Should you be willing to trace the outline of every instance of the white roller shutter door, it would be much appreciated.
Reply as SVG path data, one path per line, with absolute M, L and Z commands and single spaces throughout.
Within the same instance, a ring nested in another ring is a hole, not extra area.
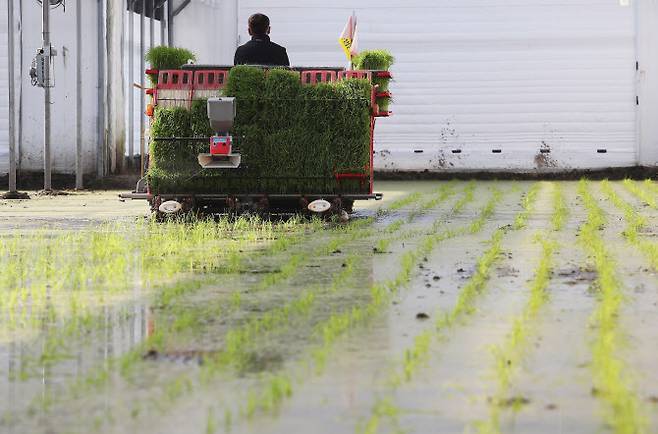
M 8 124 L 9 106 L 8 75 L 8 36 L 7 32 L 8 18 L 7 4 L 3 1 L 4 5 L 0 9 L 0 175 L 8 174 L 9 164 L 8 148 L 9 140 Z
M 358 15 L 360 48 L 389 48 L 398 60 L 393 70 L 396 81 L 391 87 L 394 97 L 394 117 L 378 120 L 376 135 L 377 169 L 445 170 L 496 169 L 532 170 L 538 167 L 565 169 L 633 165 L 636 161 L 636 108 L 634 7 L 623 0 L 519 0 L 511 1 L 489 0 L 378 0 L 346 1 L 240 0 L 237 18 L 241 44 L 247 39 L 246 20 L 251 13 L 259 11 L 269 15 L 272 22 L 272 40 L 286 46 L 293 65 L 344 65 L 345 61 L 336 40 L 352 10 Z

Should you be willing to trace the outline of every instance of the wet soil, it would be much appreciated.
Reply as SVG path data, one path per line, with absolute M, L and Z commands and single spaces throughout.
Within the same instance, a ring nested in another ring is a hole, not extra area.
M 524 209 L 522 199 L 535 182 L 474 182 L 473 198 L 456 214 L 453 209 L 469 187 L 466 181 L 387 181 L 376 184 L 386 200 L 359 204 L 356 216 L 373 219 L 370 226 L 350 238 L 321 227 L 287 250 L 253 258 L 236 273 L 225 273 L 176 298 L 175 304 L 164 309 L 158 302 L 158 292 L 136 291 L 90 306 L 90 323 L 65 331 L 66 317 L 25 334 L 21 328 L 0 323 L 0 433 L 302 433 L 477 432 L 481 422 L 489 419 L 492 407 L 499 408 L 501 433 L 609 432 L 601 399 L 592 393 L 591 344 L 593 337 L 590 316 L 597 302 L 595 268 L 578 242 L 578 230 L 587 216 L 574 182 L 559 182 L 569 213 L 564 229 L 556 233 L 551 227 L 553 183 L 542 182 L 525 228 L 514 228 L 515 217 Z M 615 258 L 625 297 L 619 320 L 627 344 L 620 350 L 653 432 L 658 426 L 658 375 L 654 365 L 658 350 L 658 298 L 656 274 L 644 256 L 623 239 L 624 217 L 606 198 L 595 181 L 589 188 L 609 218 L 601 233 Z M 65 196 L 35 196 L 27 202 L 0 200 L 0 241 L 38 230 L 53 232 L 92 230 L 102 222 L 117 222 L 130 230 L 148 211 L 145 202 L 118 202 L 115 192 L 75 193 Z M 492 348 L 505 340 L 528 299 L 529 289 L 541 252 L 536 236 L 554 238 L 559 245 L 547 290 L 548 298 L 532 323 L 527 348 L 504 396 L 497 394 L 499 384 Z M 483 288 L 475 295 L 472 310 L 448 327 L 436 328 L 437 320 L 456 305 L 461 290 L 475 277 L 477 262 L 488 249 L 493 232 L 503 227 L 500 253 Z M 391 373 L 399 372 L 419 336 L 431 333 L 426 355 L 407 380 L 392 384 Z M 611 183 L 617 193 L 648 219 L 642 235 L 651 240 L 658 227 L 658 211 L 645 206 L 619 183 Z M 432 250 L 414 258 L 407 279 L 388 287 L 428 238 L 440 233 L 455 234 L 439 241 Z M 476 219 L 496 189 L 503 194 L 492 215 L 475 232 L 460 231 Z M 266 285 L 261 282 L 282 271 L 293 254 L 304 258 L 290 275 Z M 410 192 L 422 192 L 419 199 L 395 210 L 382 211 Z M 454 193 L 426 211 L 419 207 L 436 197 L 447 185 Z M 375 303 L 375 289 L 384 286 L 391 293 L 382 304 Z M 323 251 L 329 236 L 345 242 Z M 376 429 L 366 428 L 374 413 L 380 416 Z M 347 323 L 340 319 L 353 312 L 362 312 Z M 383 239 L 388 240 L 384 251 L 375 250 Z

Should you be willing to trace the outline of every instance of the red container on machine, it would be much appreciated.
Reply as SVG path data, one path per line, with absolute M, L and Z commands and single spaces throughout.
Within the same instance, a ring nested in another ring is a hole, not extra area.
M 214 136 L 210 138 L 210 155 L 227 155 L 231 154 L 232 143 L 231 142 L 231 136 Z

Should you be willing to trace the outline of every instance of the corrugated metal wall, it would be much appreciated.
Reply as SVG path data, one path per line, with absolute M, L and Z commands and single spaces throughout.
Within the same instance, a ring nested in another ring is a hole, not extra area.
M 8 123 L 9 110 L 8 106 L 9 102 L 8 77 L 8 40 L 7 36 L 8 16 L 7 4 L 4 2 L 0 9 L 0 175 L 7 173 L 9 168 L 8 144 L 9 142 L 9 127 Z
M 445 170 L 496 169 L 532 170 L 536 168 L 590 168 L 636 164 L 636 90 L 634 9 L 624 0 L 526 0 L 522 1 L 478 0 L 395 1 L 391 0 L 334 1 L 240 0 L 238 19 L 242 44 L 247 38 L 246 21 L 251 12 L 262 11 L 272 18 L 272 40 L 287 46 L 292 62 L 297 65 L 345 64 L 337 39 L 348 16 L 355 10 L 359 20 L 360 48 L 387 48 L 396 56 L 393 117 L 378 122 L 376 139 L 377 167 L 381 169 Z

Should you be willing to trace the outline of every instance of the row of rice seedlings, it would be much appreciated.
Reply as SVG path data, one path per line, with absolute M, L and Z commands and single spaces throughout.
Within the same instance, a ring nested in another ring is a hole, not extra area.
M 523 197 L 521 204 L 523 211 L 518 214 L 515 219 L 513 225 L 514 229 L 520 229 L 524 228 L 527 224 L 527 220 L 530 215 L 534 210 L 534 206 L 536 199 L 537 194 L 538 194 L 541 187 L 541 183 L 534 183 L 531 187 Z
M 494 189 L 491 199 L 482 207 L 476 220 L 471 223 L 455 229 L 447 229 L 441 232 L 428 235 L 419 245 L 403 254 L 400 262 L 401 266 L 396 276 L 383 282 L 373 284 L 370 289 L 370 300 L 367 304 L 353 307 L 349 310 L 333 314 L 324 322 L 315 326 L 315 332 L 322 342 L 310 352 L 309 358 L 299 363 L 307 368 L 298 370 L 302 372 L 310 370 L 318 374 L 323 371 L 329 356 L 338 340 L 353 328 L 367 323 L 378 315 L 413 277 L 413 271 L 419 262 L 428 255 L 443 241 L 463 235 L 479 231 L 482 227 L 481 221 L 485 221 L 489 219 L 502 198 L 500 190 Z M 272 394 L 268 391 L 269 383 L 265 379 L 265 385 L 251 390 L 248 394 L 246 404 L 242 406 L 241 414 L 250 417 L 259 412 L 267 413 L 278 409 L 284 399 L 292 394 L 294 390 L 292 386 L 304 380 L 294 381 L 290 374 L 271 374 L 270 378 L 288 378 L 289 389 L 287 394 L 281 397 L 273 407 L 267 398 Z
M 459 200 L 453 204 L 450 215 L 457 215 L 462 211 L 464 207 L 471 203 L 474 199 L 474 193 L 476 185 L 475 180 L 470 180 L 463 189 L 463 194 Z M 409 229 L 399 234 L 394 240 L 406 240 L 415 237 L 425 235 L 427 231 L 423 229 Z M 436 219 L 431 226 L 429 233 L 433 233 L 439 230 L 444 223 L 444 219 Z M 422 212 L 418 213 L 422 215 Z
M 422 192 L 415 192 L 394 201 L 387 208 L 388 211 L 396 211 L 400 209 L 410 205 L 420 200 L 422 196 Z
M 365 434 L 374 434 L 378 432 L 384 417 L 394 426 L 398 425 L 397 410 L 381 413 L 381 409 L 385 402 L 385 408 L 395 408 L 392 397 L 393 392 L 404 383 L 410 381 L 417 370 L 427 358 L 433 339 L 460 320 L 475 310 L 475 301 L 483 292 L 489 279 L 493 265 L 501 258 L 501 242 L 506 228 L 500 228 L 495 230 L 489 241 L 489 247 L 476 262 L 475 272 L 461 289 L 454 307 L 448 313 L 440 310 L 436 314 L 437 319 L 434 323 L 434 327 L 429 328 L 414 337 L 413 345 L 406 349 L 403 354 L 401 366 L 393 370 L 387 378 L 387 382 L 389 386 L 389 394 L 380 397 L 376 400 L 368 420 L 356 431 Z M 481 231 L 486 221 L 485 214 L 490 216 L 491 212 L 486 210 L 480 218 L 469 225 L 466 232 L 473 234 Z M 534 208 L 534 203 L 538 191 L 534 184 L 535 193 L 526 195 L 533 200 L 522 202 L 523 208 L 516 217 Z
M 454 180 L 448 183 L 443 183 L 431 193 L 434 195 L 431 199 L 420 204 L 408 213 L 407 220 L 409 223 L 419 216 L 437 207 L 441 203 L 448 199 L 453 193 L 453 188 L 455 184 Z
M 655 181 L 651 179 L 645 179 L 643 183 L 643 187 L 649 190 L 654 195 L 658 194 L 658 185 L 656 185 Z
M 489 420 L 477 422 L 476 426 L 479 433 L 488 434 L 501 433 L 500 418 L 501 410 L 510 400 L 508 396 L 510 387 L 513 377 L 516 373 L 528 348 L 528 341 L 533 329 L 533 325 L 541 308 L 545 305 L 549 298 L 547 290 L 550 280 L 553 263 L 553 257 L 557 244 L 554 240 L 546 239 L 545 234 L 537 233 L 536 241 L 542 245 L 542 254 L 533 279 L 530 285 L 530 295 L 522 312 L 514 319 L 511 331 L 503 343 L 492 348 L 498 385 L 497 391 L 489 402 Z M 513 398 L 511 402 L 517 402 Z
M 175 310 L 176 319 L 172 325 L 172 330 L 179 332 L 186 328 L 192 327 L 196 322 L 183 306 L 178 307 L 174 301 L 183 294 L 195 289 L 199 289 L 205 281 L 192 279 L 181 282 L 162 289 L 158 292 L 157 303 L 160 308 Z M 133 364 L 139 361 L 146 348 L 163 348 L 167 333 L 161 330 L 153 335 L 149 340 L 122 357 L 117 363 L 111 363 L 102 368 L 100 372 L 93 372 L 84 380 L 79 382 L 75 388 L 79 389 L 84 385 L 101 385 L 109 376 L 109 369 L 116 365 L 121 366 L 121 371 L 126 375 L 132 371 Z M 370 218 L 353 222 L 350 226 L 333 231 L 347 236 L 342 239 L 329 237 L 329 241 L 316 250 L 315 255 L 327 255 L 346 243 L 366 237 L 372 234 L 371 225 L 374 219 Z M 282 266 L 283 272 L 277 273 L 277 277 L 263 280 L 256 285 L 257 289 L 263 290 L 293 275 L 299 268 L 301 255 L 294 255 Z M 314 298 L 307 296 L 297 299 L 282 308 L 266 314 L 264 323 L 270 325 L 295 311 L 304 311 L 304 306 Z M 331 286 L 334 287 L 340 284 L 341 279 L 345 279 L 345 273 L 351 273 L 353 266 L 348 266 Z M 234 294 L 231 298 L 231 308 L 237 308 L 242 301 Z M 251 322 L 236 336 L 245 331 L 260 327 Z M 52 340 L 62 341 L 61 336 L 53 335 Z M 413 202 L 403 198 L 405 204 L 413 204 Z M 445 195 L 445 191 L 441 190 L 438 194 Z M 415 198 L 419 199 L 422 197 L 414 194 Z
M 559 231 L 563 229 L 564 225 L 569 216 L 569 210 L 565 202 L 563 193 L 562 188 L 560 183 L 553 183 L 553 213 L 551 217 L 551 224 L 554 231 Z
M 455 182 L 452 181 L 442 185 L 434 191 L 433 197 L 415 207 L 408 215 L 406 219 L 400 218 L 392 222 L 384 229 L 384 233 L 389 234 L 393 234 L 397 232 L 407 223 L 411 223 L 418 217 L 437 207 L 440 204 L 446 201 L 455 194 L 454 189 Z M 387 253 L 391 243 L 397 240 L 408 239 L 423 234 L 422 229 L 410 229 L 399 233 L 396 237 L 386 237 L 378 239 L 373 250 L 374 253 Z M 473 195 L 474 183 L 470 182 L 465 187 L 463 191 L 462 196 L 452 208 L 450 214 L 454 214 L 460 210 L 463 205 L 457 211 L 455 208 L 457 204 L 464 202 L 464 205 L 473 200 Z M 442 223 L 443 219 L 436 219 L 432 227 L 432 232 L 436 226 Z
M 626 241 L 643 253 L 646 259 L 654 269 L 658 270 L 658 244 L 650 241 L 640 236 L 640 232 L 647 224 L 646 218 L 638 213 L 630 204 L 622 199 L 615 191 L 611 184 L 606 180 L 601 182 L 601 188 L 603 192 L 615 207 L 623 213 L 626 224 L 622 234 Z
M 476 425 L 478 432 L 486 434 L 492 434 L 501 433 L 500 419 L 502 406 L 511 401 L 508 396 L 513 377 L 517 373 L 523 359 L 529 349 L 529 338 L 534 331 L 533 326 L 541 309 L 549 300 L 550 294 L 547 290 L 550 282 L 553 265 L 553 259 L 559 244 L 547 234 L 539 232 L 535 237 L 535 242 L 540 243 L 542 249 L 540 258 L 530 285 L 530 294 L 522 311 L 513 321 L 511 330 L 502 343 L 492 348 L 497 382 L 497 389 L 495 395 L 489 402 L 489 418 L 485 421 L 479 421 Z M 561 189 L 553 183 L 553 213 L 551 217 L 552 228 L 556 231 L 560 231 L 563 226 L 567 211 Z
M 581 226 L 579 241 L 594 263 L 597 274 L 596 284 L 598 303 L 591 317 L 591 321 L 595 331 L 595 335 L 592 344 L 592 361 L 591 366 L 593 377 L 595 395 L 601 399 L 605 405 L 605 420 L 615 433 L 626 434 L 646 432 L 647 420 L 633 384 L 633 374 L 619 354 L 620 349 L 624 347 L 623 335 L 619 325 L 619 318 L 623 300 L 622 285 L 616 273 L 616 265 L 604 239 L 600 236 L 600 231 L 606 223 L 606 218 L 595 198 L 591 195 L 587 181 L 581 180 L 578 189 L 588 214 L 585 224 Z
M 623 182 L 624 187 L 631 193 L 638 198 L 648 206 L 653 209 L 658 209 L 655 197 L 655 191 L 649 192 L 638 186 L 636 182 L 630 179 L 625 179 Z M 656 190 L 651 180 L 646 180 L 644 184 L 647 187 L 652 190 Z

